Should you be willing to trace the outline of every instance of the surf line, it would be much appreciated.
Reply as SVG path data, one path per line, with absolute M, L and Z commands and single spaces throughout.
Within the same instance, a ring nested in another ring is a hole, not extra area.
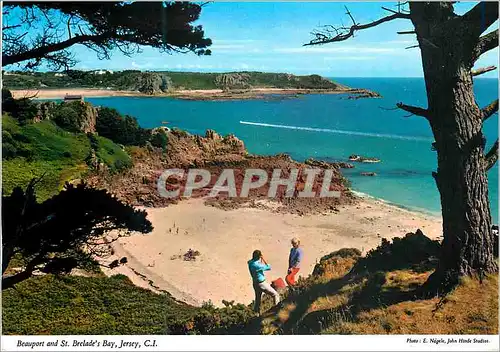
M 240 124 L 257 126 L 264 127 L 298 130 L 332 133 L 350 135 L 361 136 L 365 137 L 386 138 L 405 140 L 432 142 L 434 139 L 424 137 L 410 136 L 406 136 L 390 134 L 384 134 L 364 132 L 343 130 L 321 128 L 305 127 L 294 126 L 273 124 L 254 122 L 244 121 L 240 121 Z

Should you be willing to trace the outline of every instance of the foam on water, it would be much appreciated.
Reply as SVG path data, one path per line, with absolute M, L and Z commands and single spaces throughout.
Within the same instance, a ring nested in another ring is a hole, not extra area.
M 385 138 L 406 140 L 423 141 L 428 141 L 432 142 L 434 139 L 424 137 L 410 136 L 406 136 L 390 134 L 371 133 L 367 132 L 353 131 L 342 130 L 322 128 L 306 127 L 273 124 L 254 122 L 244 121 L 240 121 L 240 124 L 257 126 L 266 127 L 287 129 L 320 132 L 332 133 L 350 135 L 361 136 L 366 137 Z

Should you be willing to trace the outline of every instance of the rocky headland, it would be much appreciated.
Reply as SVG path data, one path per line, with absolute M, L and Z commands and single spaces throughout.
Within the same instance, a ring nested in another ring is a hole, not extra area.
M 31 97 L 40 98 L 62 98 L 67 94 L 90 96 L 165 96 L 188 100 L 232 100 L 255 99 L 282 99 L 295 98 L 305 94 L 346 94 L 348 99 L 371 98 L 380 97 L 379 93 L 366 89 L 348 87 L 318 75 L 301 76 L 283 73 L 243 72 L 219 73 L 159 72 L 124 71 L 103 75 L 96 80 L 95 73 L 82 71 L 79 78 L 68 82 L 68 77 L 60 74 L 56 76 L 52 73 L 44 73 L 37 84 L 30 75 L 26 77 L 22 74 L 8 75 L 4 76 L 4 85 L 10 89 L 15 98 Z M 26 85 L 19 86 L 22 81 L 26 79 Z

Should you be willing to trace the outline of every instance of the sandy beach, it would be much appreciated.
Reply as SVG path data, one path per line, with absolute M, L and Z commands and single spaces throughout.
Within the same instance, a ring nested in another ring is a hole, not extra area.
M 144 96 L 141 93 L 132 91 L 122 91 L 103 89 L 67 88 L 69 89 L 34 89 L 12 90 L 10 91 L 15 99 L 23 98 L 44 99 L 63 99 L 67 95 L 82 95 L 85 97 L 99 97 L 122 96 Z
M 244 99 L 260 99 L 270 95 L 294 95 L 319 93 L 324 94 L 346 94 L 350 91 L 340 90 L 289 89 L 277 88 L 252 88 L 254 89 L 238 92 L 226 92 L 220 89 L 194 90 L 173 90 L 162 94 L 150 95 L 144 94 L 137 91 L 127 91 L 107 89 L 91 88 L 45 89 L 33 89 L 11 90 L 13 97 L 17 99 L 21 98 L 44 99 L 62 99 L 67 95 L 81 95 L 85 97 L 101 97 L 124 96 L 157 97 L 171 97 L 189 100 L 221 100 Z
M 147 208 L 148 215 L 154 226 L 153 232 L 145 235 L 137 234 L 120 239 L 113 244 L 116 258 L 127 256 L 129 262 L 117 270 L 131 277 L 134 283 L 146 287 L 149 279 L 159 289 L 168 290 L 175 298 L 197 305 L 210 300 L 215 306 L 220 306 L 223 299 L 248 304 L 254 299 L 247 264 L 253 250 L 260 249 L 273 269 L 266 274 L 269 281 L 286 275 L 290 239 L 295 236 L 301 239 L 305 254 L 300 274 L 304 276 L 309 275 L 321 257 L 341 248 L 354 247 L 366 252 L 379 244 L 382 238 L 400 237 L 419 228 L 428 236 L 437 240 L 441 233 L 441 219 L 428 215 L 408 211 L 377 200 L 365 198 L 359 204 L 340 207 L 340 212 L 326 215 L 301 216 L 289 214 L 280 214 L 267 210 L 251 208 L 241 208 L 227 211 L 204 205 L 202 199 L 192 199 L 164 208 Z M 194 262 L 170 258 L 186 253 L 190 248 L 201 253 Z

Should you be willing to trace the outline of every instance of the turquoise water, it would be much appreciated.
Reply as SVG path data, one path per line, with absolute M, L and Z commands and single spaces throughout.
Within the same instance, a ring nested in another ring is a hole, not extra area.
M 279 99 L 236 101 L 185 101 L 166 98 L 122 97 L 100 98 L 87 98 L 93 104 L 113 107 L 124 113 L 135 116 L 143 127 L 159 127 L 162 121 L 168 121 L 170 127 L 178 127 L 197 134 L 204 134 L 206 129 L 213 129 L 222 134 L 232 133 L 243 140 L 251 153 L 267 155 L 278 153 L 287 153 L 297 160 L 303 160 L 309 157 L 327 160 L 346 160 L 351 153 L 380 158 L 382 162 L 375 164 L 355 164 L 357 168 L 343 171 L 350 180 L 354 190 L 404 206 L 436 213 L 440 212 L 439 195 L 431 174 L 436 168 L 436 155 L 431 149 L 432 135 L 426 120 L 417 116 L 405 117 L 405 112 L 390 109 L 398 102 L 425 107 L 426 102 L 424 81 L 418 78 L 342 78 L 334 80 L 350 86 L 372 89 L 382 94 L 383 98 L 350 100 L 341 95 L 304 95 L 297 99 Z M 478 79 L 475 83 L 476 96 L 479 106 L 486 105 L 498 97 L 498 81 L 494 79 Z M 490 197 L 494 220 L 498 221 L 498 165 L 489 171 Z M 489 146 L 498 136 L 498 116 L 495 115 L 486 122 L 484 129 Z M 377 173 L 376 177 L 359 176 L 362 171 L 373 171 Z

